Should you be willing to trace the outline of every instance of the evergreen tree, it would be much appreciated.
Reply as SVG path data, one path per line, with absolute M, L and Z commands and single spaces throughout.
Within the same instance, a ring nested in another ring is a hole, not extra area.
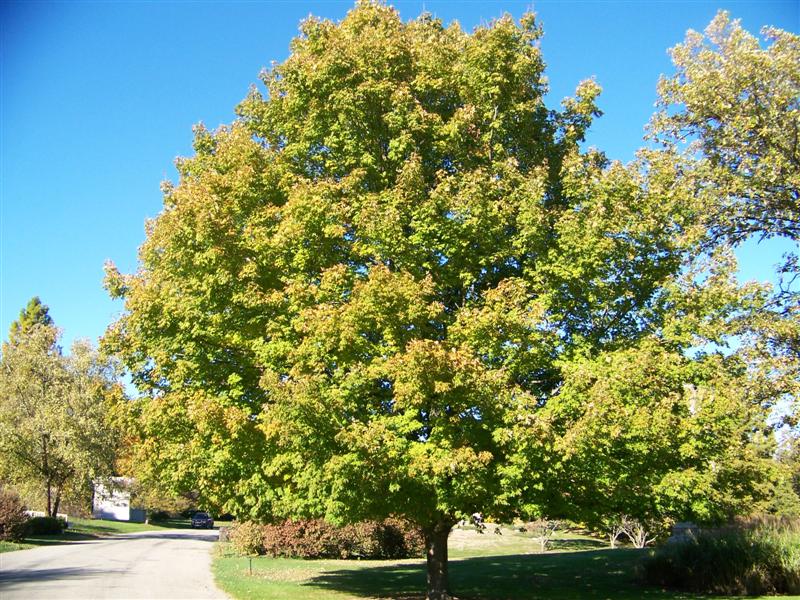
M 34 296 L 20 312 L 18 319 L 12 323 L 9 333 L 9 339 L 12 343 L 19 341 L 20 336 L 30 333 L 35 326 L 43 326 L 48 327 L 53 325 L 53 321 L 49 314 L 49 309 L 46 305 L 42 304 L 38 296 Z

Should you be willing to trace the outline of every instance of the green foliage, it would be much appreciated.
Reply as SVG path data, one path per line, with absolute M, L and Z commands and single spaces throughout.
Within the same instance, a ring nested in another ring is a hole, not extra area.
M 568 496 L 574 505 L 589 510 L 585 515 L 573 515 L 591 522 L 593 516 L 627 514 L 643 521 L 692 519 L 703 522 L 716 521 L 750 510 L 766 497 L 772 470 L 768 443 L 762 450 L 753 444 L 750 435 L 754 428 L 764 428 L 764 408 L 752 402 L 751 390 L 741 388 L 743 365 L 737 365 L 738 358 L 715 355 L 693 360 L 650 338 L 631 348 L 601 354 L 594 358 L 574 362 L 565 367 L 565 383 L 559 394 L 550 400 L 536 417 L 546 424 L 549 436 L 530 440 L 531 461 L 551 443 L 561 462 L 551 472 L 555 480 L 547 483 Z
M 426 16 L 406 24 L 388 7 L 364 1 L 340 24 L 307 20 L 288 60 L 265 75 L 269 98 L 253 92 L 239 108 L 241 120 L 214 133 L 198 129 L 195 157 L 179 161 L 180 184 L 165 186 L 165 211 L 149 226 L 138 275 L 124 276 L 109 266 L 108 288 L 126 300 L 127 314 L 107 332 L 105 344 L 122 356 L 147 395 L 131 407 L 141 476 L 179 490 L 197 489 L 209 505 L 250 517 L 321 516 L 336 522 L 402 514 L 427 527 L 479 510 L 500 515 L 516 512 L 521 495 L 534 495 L 536 487 L 512 479 L 516 440 L 509 434 L 562 384 L 560 360 L 583 348 L 613 348 L 637 340 L 660 323 L 651 306 L 684 259 L 693 239 L 685 234 L 692 213 L 667 164 L 653 168 L 647 178 L 634 168 L 610 165 L 600 153 L 581 154 L 577 144 L 595 114 L 596 83 L 584 82 L 562 112 L 547 110 L 542 102 L 546 87 L 537 39 L 541 33 L 532 16 L 517 24 L 507 16 L 470 34 Z
M 18 541 L 22 540 L 25 534 L 28 518 L 25 513 L 25 509 L 19 497 L 16 493 L 4 486 L 0 486 L 0 541 Z
M 107 410 L 123 396 L 114 362 L 97 354 L 87 342 L 76 342 L 69 356 L 63 356 L 58 345 L 58 332 L 53 326 L 35 325 L 3 346 L 0 362 L 0 455 L 0 476 L 46 505 L 47 514 L 55 515 L 63 498 L 83 496 L 92 479 L 111 474 L 118 441 L 117 431 L 107 421 Z
M 735 245 L 751 237 L 762 239 L 779 235 L 797 243 L 800 239 L 800 162 L 798 158 L 798 130 L 800 126 L 800 35 L 771 27 L 762 28 L 762 40 L 745 31 L 738 20 L 732 20 L 726 12 L 720 11 L 703 33 L 689 31 L 684 42 L 670 51 L 677 72 L 659 83 L 660 109 L 651 122 L 652 136 L 666 146 L 665 154 L 681 164 L 681 176 L 686 187 L 694 189 L 702 221 L 708 232 L 708 244 L 712 246 L 724 240 Z M 763 310 L 761 326 L 767 353 L 785 359 L 773 361 L 773 368 L 784 372 L 795 381 L 794 403 L 786 413 L 788 424 L 796 425 L 800 351 L 800 297 L 795 284 L 800 273 L 797 255 L 789 253 L 780 268 L 781 287 L 773 302 Z
M 752 523 L 722 529 L 718 531 L 702 532 L 687 541 L 661 546 L 644 565 L 644 576 L 648 583 L 695 592 L 738 595 L 773 594 L 800 594 L 800 523 L 796 520 L 757 520 Z
M 777 474 L 775 487 L 767 511 L 771 514 L 787 517 L 800 517 L 800 440 L 796 437 L 786 437 L 778 450 L 776 468 Z

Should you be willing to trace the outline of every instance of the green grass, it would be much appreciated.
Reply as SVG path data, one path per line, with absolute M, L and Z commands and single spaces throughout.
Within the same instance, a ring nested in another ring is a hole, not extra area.
M 95 519 L 90 519 L 72 518 L 70 521 L 70 527 L 69 532 L 98 536 L 149 531 L 155 530 L 159 528 L 153 524 L 137 523 Z
M 0 541 L 0 553 L 13 551 L 27 549 L 34 547 L 34 545 L 22 542 Z
M 554 549 L 544 554 L 538 553 L 538 543 L 531 536 L 504 529 L 502 536 L 488 532 L 480 535 L 472 531 L 454 531 L 450 539 L 450 580 L 452 593 L 461 600 L 572 600 L 576 598 L 625 600 L 658 599 L 687 600 L 699 596 L 641 586 L 635 575 L 637 566 L 648 551 L 629 548 L 610 550 L 604 542 L 587 536 L 566 534 L 555 540 Z M 333 600 L 379 598 L 423 600 L 425 587 L 425 569 L 423 560 L 365 561 L 279 559 L 260 557 L 252 558 L 252 576 L 249 572 L 251 559 L 233 555 L 227 545 L 220 545 L 213 563 L 214 576 L 221 588 L 233 598 L 260 600 Z

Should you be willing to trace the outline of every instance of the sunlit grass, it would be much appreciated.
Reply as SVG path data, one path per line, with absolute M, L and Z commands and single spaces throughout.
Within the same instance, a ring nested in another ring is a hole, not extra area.
M 26 549 L 34 547 L 34 545 L 32 544 L 16 542 L 6 541 L 0 541 L 0 553 Z

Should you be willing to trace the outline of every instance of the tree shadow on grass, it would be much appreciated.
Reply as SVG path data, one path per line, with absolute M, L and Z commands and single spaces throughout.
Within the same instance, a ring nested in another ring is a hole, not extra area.
M 667 598 L 676 599 L 691 598 L 680 593 L 640 586 L 635 579 L 635 569 L 646 551 L 604 549 L 594 551 L 524 555 L 491 556 L 453 560 L 449 564 L 451 592 L 461 600 L 520 600 L 525 599 L 572 600 L 576 598 L 613 598 L 617 600 L 627 600 Z M 407 600 L 424 598 L 426 577 L 424 562 L 389 565 L 362 566 L 325 572 L 311 580 L 306 585 L 343 592 L 355 597 L 397 598 Z

